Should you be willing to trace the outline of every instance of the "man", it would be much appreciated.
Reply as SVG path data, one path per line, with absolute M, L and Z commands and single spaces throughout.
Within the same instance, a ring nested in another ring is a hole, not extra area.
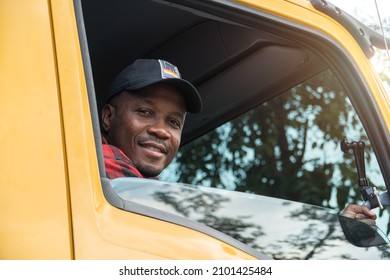
M 111 85 L 106 103 L 102 110 L 102 134 L 104 159 L 107 177 L 111 179 L 122 177 L 156 178 L 166 166 L 170 164 L 176 154 L 180 145 L 181 133 L 184 125 L 186 113 L 197 113 L 201 111 L 202 102 L 199 94 L 192 84 L 181 78 L 177 67 L 164 60 L 139 59 L 120 72 Z M 375 223 L 376 215 L 365 206 L 355 205 L 349 205 L 342 211 L 342 215 L 359 219 L 363 219 Z
M 187 112 L 194 113 L 201 112 L 202 102 L 199 94 L 192 84 L 181 78 L 178 68 L 167 61 L 150 59 L 139 59 L 120 72 L 111 85 L 106 103 L 102 110 L 102 130 L 104 161 L 108 178 L 129 177 L 156 178 L 173 159 L 179 147 L 182 132 Z

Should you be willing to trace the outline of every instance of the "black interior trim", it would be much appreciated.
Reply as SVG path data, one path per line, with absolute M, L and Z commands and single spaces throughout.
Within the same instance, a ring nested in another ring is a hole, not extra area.
M 74 4 L 80 44 L 86 82 L 88 94 L 89 105 L 90 109 L 96 148 L 98 164 L 99 168 L 100 176 L 106 176 L 103 153 L 101 144 L 102 142 L 100 129 L 100 125 L 98 109 L 93 76 L 92 71 L 91 60 L 90 60 L 88 44 L 85 27 L 83 13 L 82 9 L 81 0 L 74 0 Z

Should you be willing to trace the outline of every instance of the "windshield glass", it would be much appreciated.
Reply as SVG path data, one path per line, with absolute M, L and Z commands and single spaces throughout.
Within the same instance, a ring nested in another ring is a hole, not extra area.
M 378 229 L 358 221 L 338 216 L 336 211 L 312 205 L 257 195 L 212 188 L 165 182 L 157 180 L 141 180 L 137 178 L 121 178 L 113 180 L 111 184 L 120 197 L 128 201 L 143 205 L 147 205 L 165 212 L 181 216 L 208 226 L 226 234 L 259 251 L 275 259 L 380 259 L 389 257 L 389 247 L 385 245 L 388 241 L 387 237 Z M 345 236 L 349 237 L 349 243 Z
M 330 0 L 328 1 L 354 17 L 383 36 L 390 38 L 390 1 L 386 0 L 376 0 L 372 1 L 362 0 Z M 375 48 L 375 56 L 371 60 L 376 70 L 377 70 L 381 77 L 387 92 L 390 96 L 390 51 Z

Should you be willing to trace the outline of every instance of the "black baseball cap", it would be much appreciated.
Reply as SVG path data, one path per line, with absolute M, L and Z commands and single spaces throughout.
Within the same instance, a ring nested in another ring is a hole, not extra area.
M 138 59 L 122 70 L 116 77 L 111 85 L 107 99 L 108 100 L 125 90 L 136 90 L 159 83 L 168 84 L 176 88 L 184 97 L 187 111 L 191 113 L 199 113 L 202 109 L 202 100 L 196 88 L 189 82 L 181 78 L 180 72 L 176 66 L 164 60 L 156 59 Z

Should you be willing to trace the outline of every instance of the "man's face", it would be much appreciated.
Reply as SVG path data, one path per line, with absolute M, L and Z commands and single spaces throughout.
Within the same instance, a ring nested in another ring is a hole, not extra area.
M 123 151 L 132 161 L 137 169 L 146 177 L 153 177 L 158 175 L 166 166 L 170 164 L 178 150 L 180 144 L 181 134 L 185 119 L 185 104 L 184 99 L 180 93 L 175 89 L 166 85 L 152 85 L 136 93 L 123 92 L 115 97 L 110 101 L 111 105 L 105 105 L 102 112 L 103 127 L 106 133 L 108 143 L 117 147 Z

